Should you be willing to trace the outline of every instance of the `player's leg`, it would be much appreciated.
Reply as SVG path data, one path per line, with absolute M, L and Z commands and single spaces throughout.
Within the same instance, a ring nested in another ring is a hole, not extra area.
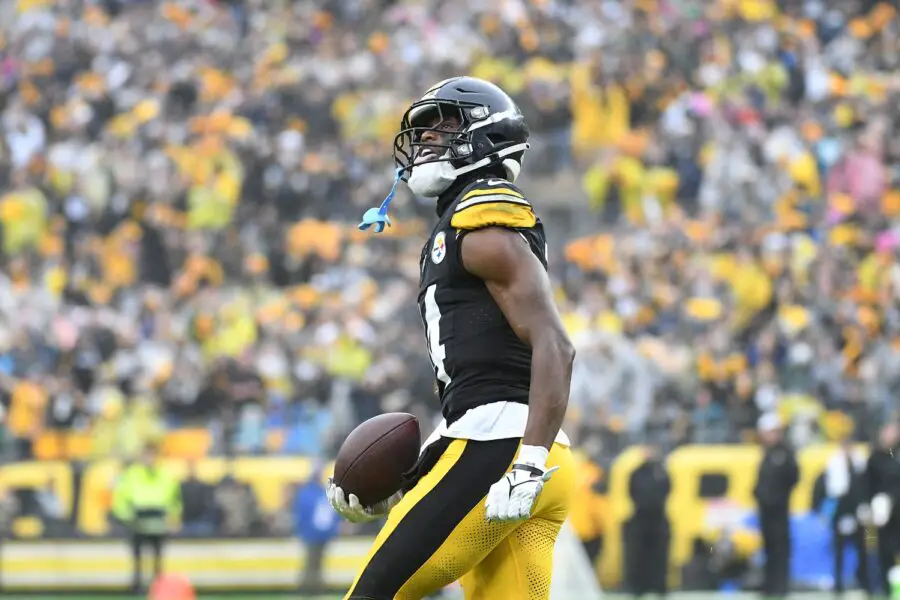
M 549 598 L 552 575 L 554 545 L 562 523 L 538 518 L 533 518 L 518 527 L 501 542 L 487 557 L 461 579 L 466 600 L 487 600 L 506 597 L 527 600 L 544 600 Z
M 131 537 L 131 545 L 133 564 L 132 589 L 139 590 L 142 584 L 142 549 L 144 536 L 134 532 Z
M 558 470 L 544 487 L 531 519 L 517 526 L 495 549 L 462 578 L 461 582 L 465 593 L 466 600 L 489 600 L 497 598 L 513 598 L 525 600 L 548 600 L 550 596 L 553 562 L 553 551 L 558 534 L 568 514 L 574 489 L 575 475 L 575 464 L 570 449 L 555 443 L 548 458 L 548 467 L 559 466 Z
M 163 565 L 162 556 L 164 537 L 161 535 L 155 535 L 150 538 L 150 543 L 152 547 L 153 555 L 153 567 L 154 577 L 159 577 L 162 573 L 162 567 Z
M 511 464 L 518 449 L 519 439 L 490 441 L 442 440 L 435 442 L 446 446 L 436 463 L 417 483 L 392 510 L 385 525 L 377 537 L 364 567 L 346 598 L 362 600 L 417 600 L 431 594 L 458 579 L 486 556 L 515 528 L 515 524 L 487 523 L 484 517 L 484 499 L 491 485 L 501 478 Z

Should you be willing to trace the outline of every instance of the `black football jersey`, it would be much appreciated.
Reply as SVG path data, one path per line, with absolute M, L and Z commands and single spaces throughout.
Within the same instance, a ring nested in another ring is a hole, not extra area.
M 487 227 L 504 227 L 516 231 L 547 268 L 547 249 L 543 226 L 522 192 L 507 181 L 500 179 L 480 179 L 463 188 L 442 213 L 423 249 L 420 262 L 420 286 L 418 300 L 421 316 L 425 327 L 427 347 L 435 373 L 443 416 L 450 424 L 471 408 L 496 401 L 528 402 L 531 373 L 531 347 L 517 337 L 482 280 L 465 270 L 461 258 L 461 242 L 468 232 Z

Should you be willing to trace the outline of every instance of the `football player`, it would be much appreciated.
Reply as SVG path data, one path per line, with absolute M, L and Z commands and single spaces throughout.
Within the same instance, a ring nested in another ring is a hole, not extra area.
M 331 484 L 328 493 L 334 508 L 351 521 L 366 521 L 388 514 L 388 519 L 346 598 L 380 600 L 424 598 L 460 578 L 467 599 L 549 599 L 554 542 L 568 513 L 575 476 L 568 438 L 560 429 L 567 406 L 574 351 L 559 317 L 547 272 L 547 247 L 543 227 L 525 193 L 514 185 L 528 146 L 529 129 L 513 100 L 497 86 L 477 78 L 459 77 L 438 83 L 406 111 L 393 148 L 399 176 L 416 195 L 435 199 L 438 221 L 421 253 L 419 303 L 444 420 L 426 442 L 402 492 L 376 506 L 362 507 L 356 497 Z M 391 195 L 380 208 L 368 211 L 360 227 L 380 231 L 390 223 L 386 211 Z

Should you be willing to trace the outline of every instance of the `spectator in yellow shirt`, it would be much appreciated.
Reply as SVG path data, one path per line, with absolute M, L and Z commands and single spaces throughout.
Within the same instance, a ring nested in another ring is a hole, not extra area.
M 44 415 L 47 403 L 47 395 L 45 391 L 37 382 L 26 379 L 24 380 L 10 382 L 12 391 L 11 395 L 8 425 L 11 436 L 15 439 L 16 447 L 16 455 L 19 460 L 27 460 L 33 457 L 33 443 L 37 435 L 42 431 L 44 422 Z
M 574 67 L 571 78 L 572 94 L 571 99 L 573 122 L 572 145 L 576 156 L 588 157 L 597 149 L 617 143 L 628 132 L 630 117 L 630 102 L 626 91 L 604 67 L 600 59 L 596 58 Z
M 582 452 L 577 452 L 576 457 L 580 465 L 576 494 L 581 500 L 573 504 L 570 521 L 575 532 L 581 541 L 592 564 L 597 568 L 602 550 L 607 517 L 609 506 L 606 490 L 607 485 L 605 472 L 593 459 Z

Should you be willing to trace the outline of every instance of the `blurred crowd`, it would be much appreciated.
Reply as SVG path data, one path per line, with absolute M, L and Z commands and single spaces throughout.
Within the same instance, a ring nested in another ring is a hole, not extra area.
M 858 432 L 894 414 L 900 383 L 900 229 L 900 115 L 892 108 L 900 96 L 900 26 L 893 3 L 868 0 L 503 0 L 498 2 L 411 0 L 18 0 L 0 4 L 0 390 L 4 456 L 26 460 L 45 431 L 79 431 L 90 437 L 92 456 L 131 456 L 167 430 L 194 426 L 212 431 L 213 452 L 328 454 L 355 424 L 382 411 L 407 410 L 430 422 L 438 410 L 415 302 L 418 255 L 433 214 L 431 204 L 402 191 L 389 234 L 373 238 L 355 230 L 359 214 L 382 199 L 391 182 L 390 144 L 401 114 L 431 83 L 461 72 L 495 81 L 515 97 L 532 126 L 533 142 L 521 184 L 546 211 L 560 306 L 578 349 L 568 430 L 597 459 L 627 444 L 749 441 L 760 413 L 781 411 L 796 445 Z

